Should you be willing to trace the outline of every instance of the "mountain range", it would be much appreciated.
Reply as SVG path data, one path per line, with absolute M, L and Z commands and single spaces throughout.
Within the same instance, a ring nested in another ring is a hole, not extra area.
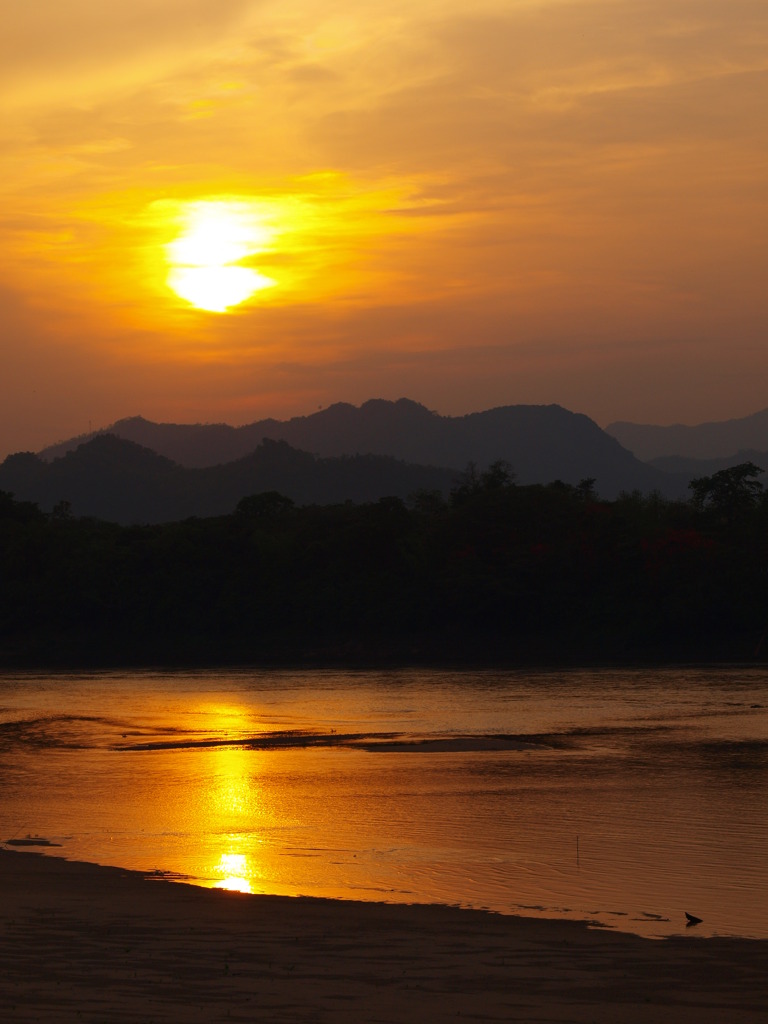
M 702 460 L 724 459 L 731 465 L 748 460 L 740 456 L 749 453 L 760 455 L 768 451 L 768 408 L 745 417 L 723 421 L 707 422 L 692 426 L 679 424 L 660 426 L 618 421 L 610 424 L 605 428 L 607 433 L 643 461 L 657 460 L 661 458 L 684 457 Z M 762 465 L 768 466 L 768 462 L 763 455 L 763 461 L 755 460 Z
M 407 398 L 392 402 L 375 398 L 358 407 L 345 403 L 284 421 L 265 419 L 246 425 L 156 423 L 138 416 L 120 420 L 103 429 L 50 446 L 39 453 L 12 454 L 0 467 L 0 487 L 49 511 L 60 501 L 70 502 L 73 513 L 126 522 L 153 522 L 230 513 L 242 496 L 277 489 L 298 504 L 373 501 L 386 496 L 405 497 L 419 490 L 449 491 L 470 463 L 482 470 L 499 459 L 509 463 L 519 484 L 543 484 L 558 480 L 573 484 L 591 477 L 601 498 L 613 499 L 622 491 L 659 492 L 671 498 L 686 497 L 688 480 L 747 459 L 768 467 L 768 410 L 740 420 L 689 427 L 657 427 L 615 422 L 604 431 L 588 417 L 557 406 L 511 405 L 456 417 L 442 416 Z M 739 445 L 746 438 L 763 438 L 763 448 Z
M 202 468 L 186 468 L 132 441 L 109 434 L 101 434 L 48 463 L 30 452 L 9 456 L 0 467 L 0 490 L 12 492 L 18 499 L 34 502 L 47 512 L 65 500 L 72 515 L 93 517 L 125 524 L 161 522 L 229 514 L 244 496 L 276 490 L 298 504 L 337 504 L 348 500 L 359 503 L 377 500 L 384 496 L 406 497 L 420 490 L 447 492 L 456 482 L 457 473 L 448 469 L 408 464 L 386 456 L 362 455 L 324 459 L 293 448 L 284 442 L 265 440 L 249 455 L 228 463 Z
M 573 484 L 586 477 L 596 478 L 600 492 L 608 497 L 625 488 L 639 487 L 645 490 L 665 483 L 664 477 L 643 465 L 588 417 L 554 405 L 543 406 L 523 405 L 506 406 L 458 417 L 442 416 L 413 401 L 404 398 L 397 401 L 369 400 L 359 407 L 339 402 L 321 411 L 285 421 L 266 419 L 238 428 L 222 424 L 183 425 L 151 422 L 139 416 L 121 420 L 96 433 L 110 433 L 141 445 L 184 466 L 201 468 L 234 461 L 252 452 L 265 438 L 284 441 L 292 447 L 324 457 L 364 454 L 383 455 L 413 463 L 464 470 L 471 461 L 482 467 L 502 458 L 509 462 L 521 483 L 547 483 L 558 478 Z M 47 461 L 94 437 L 90 433 L 45 449 L 39 455 Z
M 574 413 L 559 406 L 512 405 L 457 417 L 440 415 L 411 400 L 386 401 L 376 399 L 357 407 L 341 402 L 310 415 L 283 421 L 268 418 L 239 428 L 223 424 L 184 425 L 152 422 L 139 416 L 120 420 L 104 429 L 41 450 L 39 458 L 50 462 L 103 433 L 130 440 L 187 468 L 210 467 L 234 461 L 252 453 L 264 439 L 284 441 L 292 447 L 324 458 L 367 454 L 384 456 L 415 464 L 463 471 L 471 461 L 482 469 L 500 458 L 510 463 L 520 483 L 547 483 L 557 479 L 574 484 L 587 477 L 596 478 L 599 493 L 610 498 L 623 489 L 670 489 L 670 480 L 662 473 L 643 464 L 585 415 Z

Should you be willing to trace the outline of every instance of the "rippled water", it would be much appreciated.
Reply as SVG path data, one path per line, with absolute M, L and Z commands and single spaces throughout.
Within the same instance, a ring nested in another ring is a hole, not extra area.
M 695 934 L 768 935 L 768 676 L 759 669 L 570 672 L 572 673 L 304 672 L 131 673 L 0 676 L 0 840 L 58 843 L 31 849 L 250 891 L 414 902 L 440 901 L 516 913 L 583 918 L 652 936 L 683 931 L 686 910 L 704 919 Z

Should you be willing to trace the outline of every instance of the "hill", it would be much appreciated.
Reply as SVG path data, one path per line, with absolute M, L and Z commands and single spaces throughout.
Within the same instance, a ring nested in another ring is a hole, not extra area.
M 698 459 L 720 459 L 734 457 L 735 463 L 745 460 L 740 455 L 749 451 L 763 452 L 768 451 L 768 408 L 743 418 L 709 422 L 693 426 L 678 424 L 667 426 L 659 426 L 617 421 L 606 426 L 605 431 L 638 458 L 645 461 L 654 460 L 662 457 L 681 456 Z
M 752 463 L 768 471 L 768 451 L 740 450 L 732 455 L 707 459 L 701 459 L 685 456 L 663 456 L 649 460 L 649 464 L 666 473 L 676 474 L 689 480 L 697 477 L 708 476 L 723 470 L 748 462 Z M 763 473 L 761 479 L 765 484 L 767 473 Z
M 509 461 L 520 483 L 547 483 L 557 479 L 574 484 L 585 478 L 594 478 L 600 495 L 610 499 L 623 490 L 660 491 L 673 497 L 684 492 L 686 483 L 643 464 L 589 418 L 557 406 L 513 405 L 457 417 L 442 416 L 407 398 L 396 401 L 371 400 L 358 407 L 340 402 L 324 410 L 285 421 L 265 419 L 246 426 L 156 424 L 141 417 L 124 418 L 103 431 L 134 442 L 189 468 L 205 468 L 243 458 L 266 438 L 285 442 L 297 449 L 324 457 L 354 456 L 364 454 L 384 456 L 424 466 L 434 466 L 463 471 L 470 461 L 483 468 L 498 460 Z M 62 455 L 95 435 L 87 435 L 45 449 L 39 456 L 45 461 Z
M 438 490 L 446 494 L 455 483 L 457 474 L 450 469 L 409 465 L 392 458 L 374 455 L 322 458 L 293 448 L 284 442 L 265 440 L 248 456 L 223 465 L 196 469 L 186 468 L 134 442 L 108 434 L 101 434 L 48 463 L 30 452 L 9 456 L 0 467 L 0 490 L 13 493 L 17 499 L 35 502 L 45 511 L 52 511 L 61 501 L 69 503 L 70 513 L 124 524 L 164 522 L 231 513 L 244 496 L 275 490 L 299 504 L 327 504 L 375 501 L 385 496 L 405 497 L 419 490 Z

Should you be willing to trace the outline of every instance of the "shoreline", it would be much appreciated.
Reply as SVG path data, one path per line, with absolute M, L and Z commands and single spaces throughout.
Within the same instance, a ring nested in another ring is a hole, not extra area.
M 703 1024 L 756 1024 L 768 1016 L 768 940 L 680 937 L 655 940 L 589 927 L 586 923 L 523 918 L 441 906 L 361 903 L 302 897 L 255 896 L 148 878 L 140 873 L 47 856 L 36 852 L 0 849 L 0 1015 L 13 1020 L 177 1022 L 255 1020 L 410 1024 L 467 1018 L 484 1021 L 555 1021 L 604 1024 L 671 1024 L 694 1019 Z
M 414 657 L 407 654 L 377 657 L 321 657 L 264 659 L 211 657 L 207 658 L 156 657 L 136 658 L 86 657 L 60 658 L 10 658 L 0 647 L 0 675 L 49 674 L 54 676 L 82 673 L 108 674 L 118 672 L 183 674 L 230 671 L 239 672 L 390 672 L 417 671 L 457 673 L 478 672 L 575 673 L 593 671 L 614 671 L 715 670 L 719 669 L 756 670 L 768 668 L 768 657 L 691 657 L 684 654 L 640 657 L 530 658 L 464 658 Z

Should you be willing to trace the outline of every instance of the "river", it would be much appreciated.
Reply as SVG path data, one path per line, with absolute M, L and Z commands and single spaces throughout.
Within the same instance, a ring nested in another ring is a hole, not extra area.
M 529 916 L 567 917 L 654 937 L 686 931 L 685 911 L 703 919 L 694 933 L 768 937 L 768 675 L 763 669 L 728 668 L 558 672 L 328 671 L 264 671 L 32 673 L 0 674 L 0 839 L 18 848 L 136 869 L 180 880 L 253 892 L 406 902 L 440 902 Z

